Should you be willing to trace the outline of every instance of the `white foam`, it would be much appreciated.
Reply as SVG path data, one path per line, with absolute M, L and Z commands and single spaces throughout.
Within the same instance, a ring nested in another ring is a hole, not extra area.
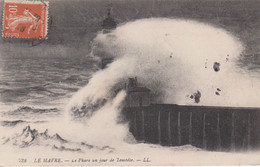
M 115 60 L 107 69 L 99 71 L 93 76 L 88 85 L 80 90 L 72 99 L 69 106 L 80 106 L 88 100 L 91 104 L 98 99 L 103 98 L 108 98 L 112 87 L 121 80 L 137 76 L 139 81 L 151 89 L 154 94 L 161 96 L 153 103 L 171 103 L 189 105 L 196 105 L 190 95 L 199 90 L 202 94 L 199 105 L 220 106 L 228 106 L 259 107 L 258 98 L 257 96 L 260 92 L 259 78 L 249 77 L 248 71 L 237 66 L 237 62 L 243 50 L 243 47 L 240 41 L 230 33 L 220 28 L 190 20 L 189 21 L 177 19 L 158 19 L 143 19 L 128 23 L 119 27 L 111 34 L 99 34 L 95 40 L 92 54 L 100 57 L 113 56 Z M 220 71 L 214 71 L 213 66 L 216 61 L 220 64 Z M 220 94 L 216 96 L 216 91 Z M 221 91 L 217 91 L 219 87 Z

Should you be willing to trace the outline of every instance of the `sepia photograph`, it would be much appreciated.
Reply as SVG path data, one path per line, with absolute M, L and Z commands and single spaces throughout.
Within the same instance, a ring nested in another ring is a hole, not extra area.
M 23 166 L 186 166 L 260 165 L 260 9 L 260 0 L 0 0 L 1 26 L 0 51 L 0 167 Z

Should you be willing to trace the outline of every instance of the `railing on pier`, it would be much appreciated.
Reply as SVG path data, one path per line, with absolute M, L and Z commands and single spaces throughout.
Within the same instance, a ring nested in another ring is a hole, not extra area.
M 209 150 L 215 150 L 224 151 L 235 150 L 260 149 L 260 108 L 244 108 L 222 107 L 191 106 L 168 105 L 158 104 L 154 105 L 143 107 L 137 107 L 125 108 L 123 112 L 124 118 L 129 122 L 130 132 L 133 134 L 137 141 L 148 143 L 160 144 L 166 146 L 176 146 L 188 144 Z

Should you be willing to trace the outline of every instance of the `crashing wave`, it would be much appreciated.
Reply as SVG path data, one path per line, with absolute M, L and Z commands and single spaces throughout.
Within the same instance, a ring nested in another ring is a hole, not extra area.
M 44 130 L 46 131 L 42 133 L 40 133 L 35 129 L 30 129 L 32 128 L 28 125 L 21 131 L 23 132 L 19 134 L 15 134 L 15 136 L 11 137 L 6 139 L 4 143 L 12 142 L 12 144 L 17 146 L 22 147 L 20 148 L 27 147 L 33 145 L 45 145 L 47 146 L 51 144 L 51 143 L 55 143 L 60 144 L 66 143 L 68 142 L 64 139 L 58 134 L 52 135 L 52 136 L 48 134 L 48 129 Z
M 72 112 L 71 113 L 74 119 L 75 118 L 79 118 L 88 117 L 88 118 L 92 116 L 94 112 L 99 110 L 99 109 L 103 107 L 107 100 L 105 99 L 101 99 L 99 100 L 94 103 L 89 102 L 85 102 L 81 107 L 77 107 L 73 106 L 71 109 Z
M 3 144 L 10 144 L 14 146 L 16 146 L 20 148 L 25 148 L 33 146 L 42 146 L 50 148 L 55 150 L 62 151 L 78 152 L 82 153 L 87 150 L 92 150 L 104 151 L 110 153 L 114 151 L 114 148 L 111 147 L 107 145 L 103 146 L 97 146 L 89 144 L 85 142 L 75 142 L 67 140 L 62 137 L 57 133 L 56 132 L 53 136 L 49 134 L 49 130 L 47 129 L 43 132 L 39 132 L 38 130 L 34 129 L 32 129 L 30 125 L 29 125 L 24 128 L 23 129 L 21 133 L 16 134 L 11 137 L 3 137 Z
M 98 71 L 93 75 L 88 84 L 77 92 L 71 100 L 69 105 L 69 109 L 74 107 L 81 108 L 87 100 L 91 99 L 93 104 L 97 101 L 103 98 L 109 99 L 114 86 L 123 80 L 132 77 L 137 77 L 141 83 L 152 90 L 152 96 L 155 97 L 154 103 L 169 103 L 187 105 L 196 105 L 213 106 L 243 106 L 254 107 L 259 105 L 255 92 L 259 92 L 259 80 L 250 76 L 250 72 L 245 69 L 238 66 L 238 62 L 244 49 L 243 45 L 239 39 L 223 29 L 195 21 L 187 21 L 179 19 L 151 18 L 153 19 L 143 19 L 130 22 L 118 27 L 115 31 L 111 32 L 113 38 L 105 34 L 98 34 L 93 43 L 91 53 L 95 56 L 101 59 L 110 58 L 114 60 L 108 64 L 106 68 Z M 223 91 L 215 93 L 218 88 Z M 243 93 L 246 96 L 241 96 L 241 90 Z M 193 92 L 197 92 L 195 96 Z

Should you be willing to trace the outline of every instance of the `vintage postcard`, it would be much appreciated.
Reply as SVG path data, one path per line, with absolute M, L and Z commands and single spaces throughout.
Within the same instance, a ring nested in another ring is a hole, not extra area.
M 260 9 L 260 0 L 83 0 L 1 0 L 0 5 L 1 19 L 0 62 L 0 166 L 126 166 L 239 165 L 260 165 Z

